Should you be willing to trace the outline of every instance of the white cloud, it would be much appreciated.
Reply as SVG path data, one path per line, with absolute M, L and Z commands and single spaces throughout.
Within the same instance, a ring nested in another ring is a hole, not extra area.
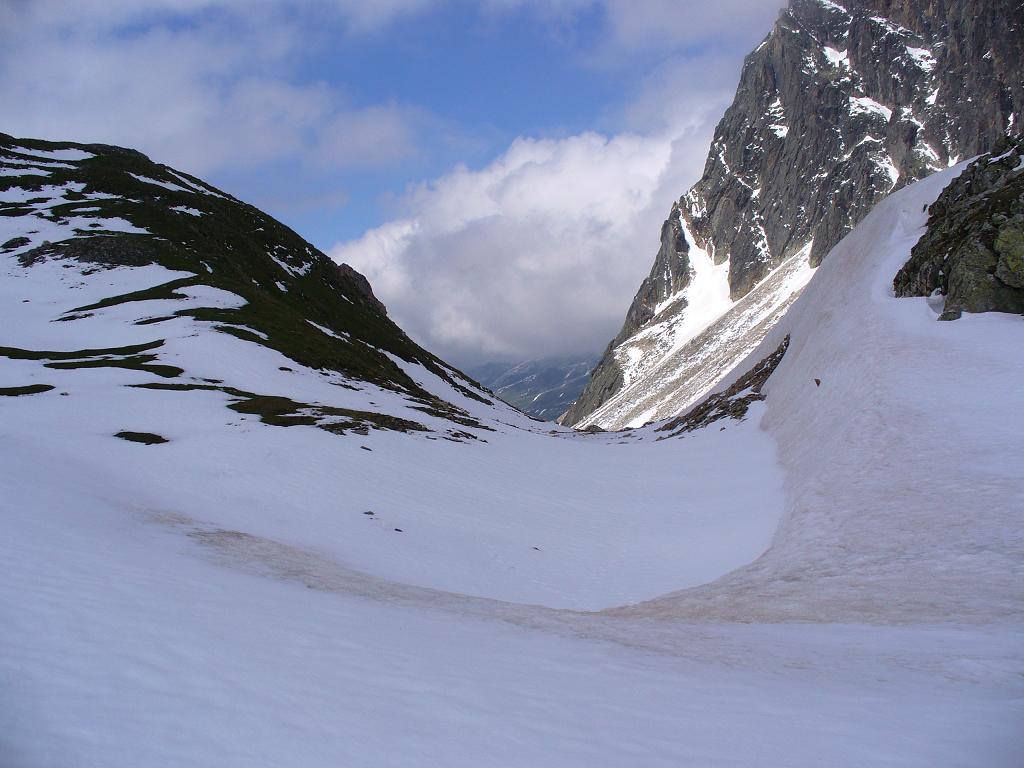
M 405 198 L 407 214 L 331 251 L 331 256 L 364 272 L 399 324 L 428 348 L 457 361 L 598 353 L 619 328 L 638 284 L 648 272 L 659 244 L 660 226 L 673 202 L 701 175 L 714 126 L 732 98 L 743 56 L 765 35 L 780 3 L 728 0 L 724 3 L 606 0 L 606 48 L 588 55 L 592 64 L 608 67 L 635 48 L 663 55 L 605 122 L 619 130 L 608 138 L 589 133 L 556 141 L 516 140 L 504 155 L 479 172 L 459 168 L 431 183 L 415 188 Z M 565 17 L 596 3 L 583 0 L 489 0 L 493 8 L 541 7 L 552 16 Z M 688 49 L 702 40 L 712 43 Z
M 710 44 L 720 48 L 727 48 L 737 42 L 745 43 L 752 36 L 763 37 L 783 4 L 783 0 L 641 0 L 603 0 L 612 36 L 618 44 L 628 48 L 673 47 Z
M 330 254 L 364 272 L 398 323 L 429 348 L 457 360 L 499 356 L 519 357 L 597 352 L 621 323 L 623 312 L 657 249 L 660 225 L 671 199 L 679 194 L 678 152 L 683 146 L 689 155 L 688 132 L 678 137 L 623 134 L 612 138 L 590 133 L 559 140 L 517 140 L 504 155 L 482 170 L 457 169 L 431 183 L 412 190 L 405 201 L 409 215 L 371 231 L 358 240 L 335 247 Z

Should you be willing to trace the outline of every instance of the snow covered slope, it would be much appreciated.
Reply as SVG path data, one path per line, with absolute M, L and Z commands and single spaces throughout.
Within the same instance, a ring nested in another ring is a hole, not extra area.
M 247 335 L 217 329 L 260 298 L 193 281 L 172 293 L 141 291 L 177 278 L 165 264 L 101 265 L 55 254 L 25 263 L 14 244 L 0 259 L 0 492 L 5 536 L 0 537 L 0 766 L 206 766 L 736 766 L 1013 766 L 1019 755 L 1023 706 L 1021 478 L 1013 458 L 1022 455 L 1020 318 L 989 316 L 940 325 L 926 299 L 895 300 L 887 290 L 922 227 L 922 207 L 949 177 L 931 179 L 892 197 L 832 254 L 779 325 L 792 336 L 788 352 L 743 421 L 724 420 L 675 438 L 650 428 L 621 433 L 583 434 L 536 423 L 503 405 L 472 398 L 426 365 L 388 356 L 414 383 L 403 387 L 305 365 L 265 342 L 277 326 L 250 314 Z M 302 323 L 337 343 L 365 332 L 358 321 L 316 316 Z M 4 221 L 30 237 L 43 221 L 32 211 Z M 411 386 L 434 395 L 430 414 Z M 199 200 L 165 202 L 201 210 Z
M 63 476 L 79 507 L 116 505 L 146 517 L 170 510 L 215 526 L 320 549 L 353 569 L 397 582 L 507 600 L 591 610 L 651 597 L 680 586 L 701 584 L 753 559 L 767 547 L 781 510 L 781 480 L 770 441 L 750 423 L 666 449 L 641 438 L 591 438 L 535 421 L 497 400 L 408 340 L 372 303 L 371 293 L 321 281 L 339 278 L 334 265 L 300 241 L 289 248 L 243 250 L 245 240 L 282 226 L 238 202 L 220 198 L 213 208 L 195 191 L 184 201 L 203 215 L 177 212 L 181 197 L 136 198 L 111 192 L 127 173 L 116 165 L 124 150 L 64 148 L 9 142 L 12 172 L 0 186 L 4 250 L 0 257 L 0 409 L 11 456 L 3 482 L 6 498 L 29 500 L 50 477 Z M 757 468 L 734 494 L 717 494 L 698 506 L 686 501 L 735 484 L 713 457 L 722 452 L 746 455 Z M 243 214 L 238 244 L 185 238 L 159 218 L 198 220 L 219 237 Z M 42 172 L 56 152 L 82 182 L 63 181 L 24 172 L 29 166 Z M 563 492 L 567 477 L 591 477 L 586 489 L 570 497 Z M 150 163 L 145 181 L 173 172 Z M 681 464 L 703 468 L 692 475 L 674 471 Z M 161 247 L 160 263 L 148 263 L 152 247 Z M 297 251 L 306 261 L 283 261 Z
M 808 263 L 809 246 L 786 260 L 745 296 L 734 302 L 728 298 L 727 264 L 715 265 L 706 253 L 691 243 L 690 256 L 695 274 L 690 284 L 665 302 L 666 306 L 683 305 L 683 311 L 661 311 L 655 320 L 614 348 L 611 353 L 624 381 L 621 387 L 595 410 L 572 425 L 577 429 L 593 425 L 612 428 L 637 427 L 684 412 L 703 397 L 760 344 L 768 330 L 783 314 L 810 279 L 814 271 Z
M 893 277 L 907 261 L 929 218 L 925 208 L 965 166 L 960 164 L 888 197 L 831 252 L 808 286 L 751 359 L 767 354 L 788 334 L 789 350 L 764 388 L 769 406 L 762 425 L 775 437 L 786 476 L 787 511 L 769 551 L 757 561 L 708 586 L 664 597 L 624 612 L 746 621 L 766 620 L 912 622 L 1020 620 L 1024 607 L 1024 479 L 1019 467 L 1024 451 L 1024 317 L 1000 313 L 968 314 L 956 322 L 938 322 L 942 299 L 893 297 Z

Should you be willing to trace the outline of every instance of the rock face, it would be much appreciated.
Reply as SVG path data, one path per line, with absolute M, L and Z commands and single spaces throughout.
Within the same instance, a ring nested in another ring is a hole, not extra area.
M 347 264 L 341 263 L 337 265 L 337 269 L 342 278 L 351 282 L 362 296 L 383 315 L 387 315 L 387 311 L 385 306 L 375 295 L 369 282 L 366 277 Z
M 717 127 L 702 179 L 672 207 L 655 265 L 630 308 L 624 324 L 595 371 L 592 382 L 562 420 L 580 426 L 603 405 L 637 380 L 628 368 L 654 369 L 661 361 L 643 360 L 664 350 L 628 349 L 634 336 L 688 310 L 687 290 L 695 274 L 687 254 L 697 246 L 717 264 L 728 263 L 728 295 L 735 302 L 746 296 L 775 269 L 804 250 L 811 268 L 884 196 L 907 183 L 992 148 L 1004 134 L 1020 130 L 1024 100 L 1024 5 L 998 0 L 791 0 L 768 37 L 746 58 L 735 99 Z M 683 242 L 673 244 L 666 232 L 683 232 Z M 626 422 L 604 419 L 601 426 L 616 427 Z M 693 331 L 694 335 L 714 324 L 712 318 Z M 666 287 L 679 298 L 670 302 Z
M 897 296 L 944 296 L 944 308 L 938 319 L 951 320 L 960 317 L 961 313 L 993 311 L 1024 313 L 1024 137 L 997 146 L 992 154 L 981 157 L 950 185 L 929 209 L 930 216 L 927 230 L 912 251 L 910 259 L 895 277 L 894 289 Z
M 688 287 L 693 279 L 689 256 L 689 245 L 684 235 L 678 203 L 673 205 L 669 218 L 663 223 L 661 234 L 661 246 L 649 275 L 642 283 L 629 309 L 622 329 L 609 346 L 615 347 L 626 340 L 635 330 L 644 326 L 655 317 L 657 306 Z

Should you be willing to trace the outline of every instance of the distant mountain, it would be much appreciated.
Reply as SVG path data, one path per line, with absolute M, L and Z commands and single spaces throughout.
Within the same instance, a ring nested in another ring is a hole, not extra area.
M 596 356 L 582 359 L 564 358 L 552 358 L 532 360 L 513 364 L 507 363 L 491 363 L 468 368 L 466 372 L 502 399 L 528 414 L 544 420 L 552 421 L 560 417 L 582 391 L 588 380 L 589 374 L 597 360 Z
M 1007 132 L 1020 132 L 1024 106 L 1024 3 L 1001 0 L 793 0 L 763 42 L 746 58 L 734 101 L 717 128 L 702 179 L 671 207 L 655 262 L 587 386 L 563 420 L 570 425 L 616 428 L 674 415 L 695 402 L 760 341 L 802 289 L 821 260 L 882 198 L 904 185 L 990 149 Z

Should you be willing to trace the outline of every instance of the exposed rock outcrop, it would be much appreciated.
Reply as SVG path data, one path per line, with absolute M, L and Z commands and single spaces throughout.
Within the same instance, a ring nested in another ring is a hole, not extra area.
M 910 259 L 895 277 L 894 288 L 897 296 L 927 296 L 937 294 L 945 297 L 940 319 L 951 320 L 960 317 L 961 313 L 993 311 L 1024 313 L 1024 137 L 998 145 L 992 154 L 981 157 L 950 185 L 929 209 L 928 229 L 912 250 Z
M 359 294 L 363 296 L 368 302 L 383 314 L 387 316 L 387 311 L 386 307 L 375 295 L 367 278 L 349 265 L 345 263 L 341 263 L 337 265 L 337 272 L 345 279 L 351 282 L 354 286 Z

